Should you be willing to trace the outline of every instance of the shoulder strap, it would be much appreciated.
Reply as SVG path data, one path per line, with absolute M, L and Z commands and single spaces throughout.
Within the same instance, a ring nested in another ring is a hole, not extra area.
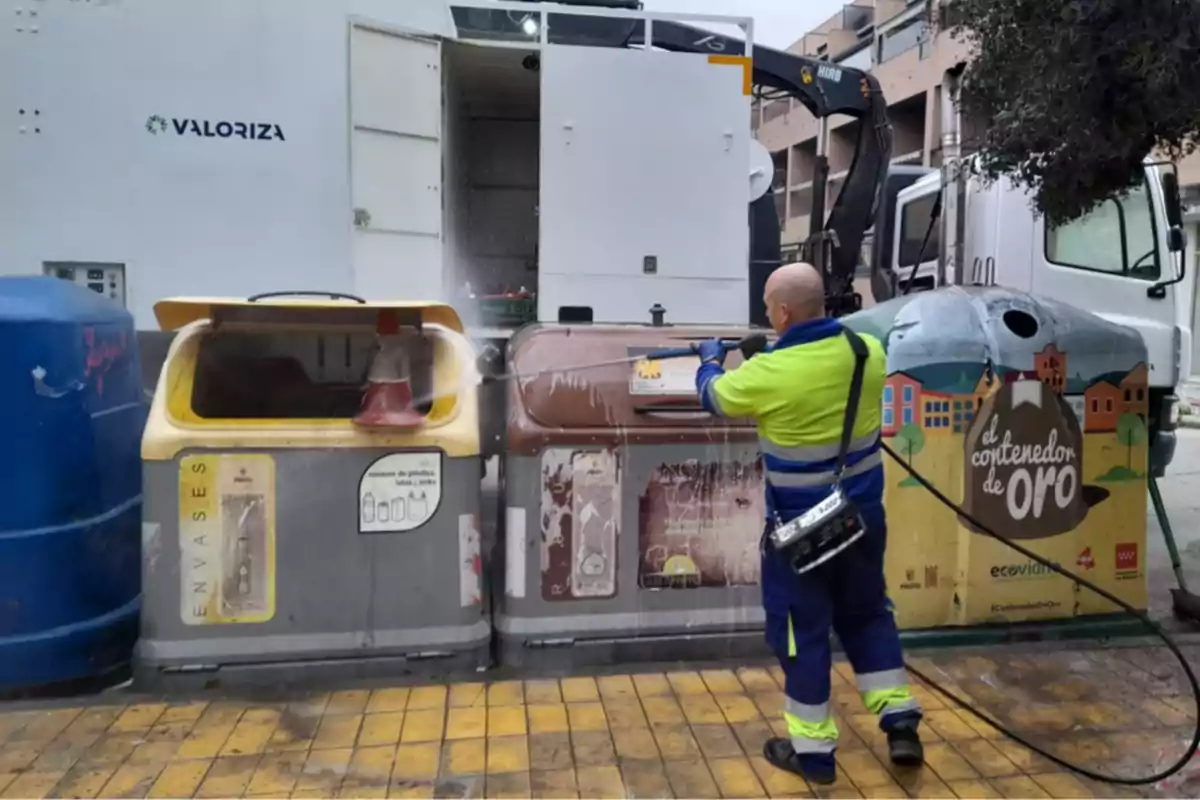
M 834 480 L 835 484 L 841 481 L 856 420 L 858 408 L 860 402 L 866 362 L 869 356 L 869 352 L 865 343 L 855 332 L 844 326 L 841 333 L 847 338 L 855 358 L 855 362 L 844 419 L 842 435 L 839 451 L 834 471 Z

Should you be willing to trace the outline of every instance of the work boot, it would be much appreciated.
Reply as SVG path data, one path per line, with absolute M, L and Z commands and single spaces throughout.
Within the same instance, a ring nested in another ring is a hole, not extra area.
M 763 750 L 764 758 L 776 768 L 798 775 L 813 784 L 828 785 L 836 782 L 836 763 L 833 753 L 810 753 L 800 754 L 796 753 L 790 739 L 776 737 L 766 740 Z
M 897 724 L 886 731 L 890 759 L 893 764 L 900 766 L 920 766 L 923 762 L 923 747 L 918 733 L 916 721 L 910 722 L 906 720 Z

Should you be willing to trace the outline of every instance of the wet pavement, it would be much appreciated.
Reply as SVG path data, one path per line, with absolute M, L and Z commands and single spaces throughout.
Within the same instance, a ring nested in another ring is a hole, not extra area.
M 16 704 L 0 707 L 0 797 L 25 797 L 1104 797 L 1200 795 L 1200 762 L 1173 781 L 1149 788 L 1110 787 L 1072 775 L 946 703 L 922 684 L 915 689 L 926 708 L 926 767 L 914 771 L 886 764 L 886 741 L 859 701 L 848 664 L 838 663 L 832 677 L 841 734 L 839 783 L 817 790 L 767 765 L 760 755 L 766 737 L 783 732 L 781 674 L 772 664 L 518 681 L 362 688 L 276 698 L 271 702 L 199 696 L 165 702 L 116 694 L 51 706 Z M 914 666 L 1062 757 L 1119 775 L 1145 775 L 1174 762 L 1188 747 L 1195 709 L 1182 674 L 1162 648 L 1085 645 L 932 652 L 912 658 Z M 1189 658 L 1200 659 L 1200 645 L 1190 645 Z
M 1200 761 L 1194 760 L 1177 776 L 1154 786 L 1116 787 L 1079 777 L 1000 734 L 923 685 L 915 689 L 926 708 L 927 765 L 921 770 L 898 770 L 886 763 L 884 739 L 858 699 L 847 664 L 834 669 L 834 699 L 842 732 L 839 782 L 818 791 L 764 763 L 761 742 L 782 731 L 780 673 L 768 662 L 701 669 L 690 665 L 632 667 L 624 674 L 489 683 L 339 687 L 340 691 L 245 699 L 209 694 L 166 700 L 119 691 L 76 700 L 0 704 L 0 797 L 1047 797 L 1200 797 Z M 1110 775 L 1137 776 L 1157 772 L 1177 760 L 1190 744 L 1196 709 L 1182 671 L 1163 647 L 1077 643 L 926 652 L 911 658 L 915 667 L 1057 756 Z M 1200 430 L 1183 430 L 1176 460 L 1160 484 L 1193 588 L 1200 592 Z M 1167 621 L 1174 578 L 1153 513 L 1148 520 L 1148 570 L 1152 616 Z M 1200 666 L 1200 643 L 1183 647 L 1191 663 Z
M 1200 593 L 1200 429 L 1179 429 L 1179 442 L 1175 458 L 1159 485 L 1180 552 L 1185 575 L 1193 592 Z M 1157 619 L 1169 620 L 1171 613 L 1171 600 L 1168 589 L 1176 585 L 1160 527 L 1154 515 L 1152 505 L 1148 504 L 1147 531 L 1147 568 L 1151 615 Z

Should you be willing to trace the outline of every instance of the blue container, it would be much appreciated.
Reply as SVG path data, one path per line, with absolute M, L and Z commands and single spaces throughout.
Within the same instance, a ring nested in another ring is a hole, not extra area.
M 140 442 L 146 413 L 133 320 L 127 311 L 88 289 L 53 278 L 0 278 L 0 693 L 102 676 L 128 663 L 137 637 L 140 596 L 141 480 Z

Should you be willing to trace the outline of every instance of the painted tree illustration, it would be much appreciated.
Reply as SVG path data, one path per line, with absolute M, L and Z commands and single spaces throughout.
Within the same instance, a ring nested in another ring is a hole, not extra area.
M 1120 443 L 1127 446 L 1127 469 L 1132 470 L 1131 462 L 1132 456 L 1132 447 L 1142 443 L 1146 440 L 1147 432 L 1145 424 L 1140 415 L 1129 413 L 1125 413 L 1119 417 L 1117 425 L 1117 436 Z
M 925 445 L 925 436 L 922 429 L 914 423 L 908 423 L 901 427 L 894 436 L 897 451 L 905 455 L 907 462 L 911 466 L 913 456 L 919 454 Z

